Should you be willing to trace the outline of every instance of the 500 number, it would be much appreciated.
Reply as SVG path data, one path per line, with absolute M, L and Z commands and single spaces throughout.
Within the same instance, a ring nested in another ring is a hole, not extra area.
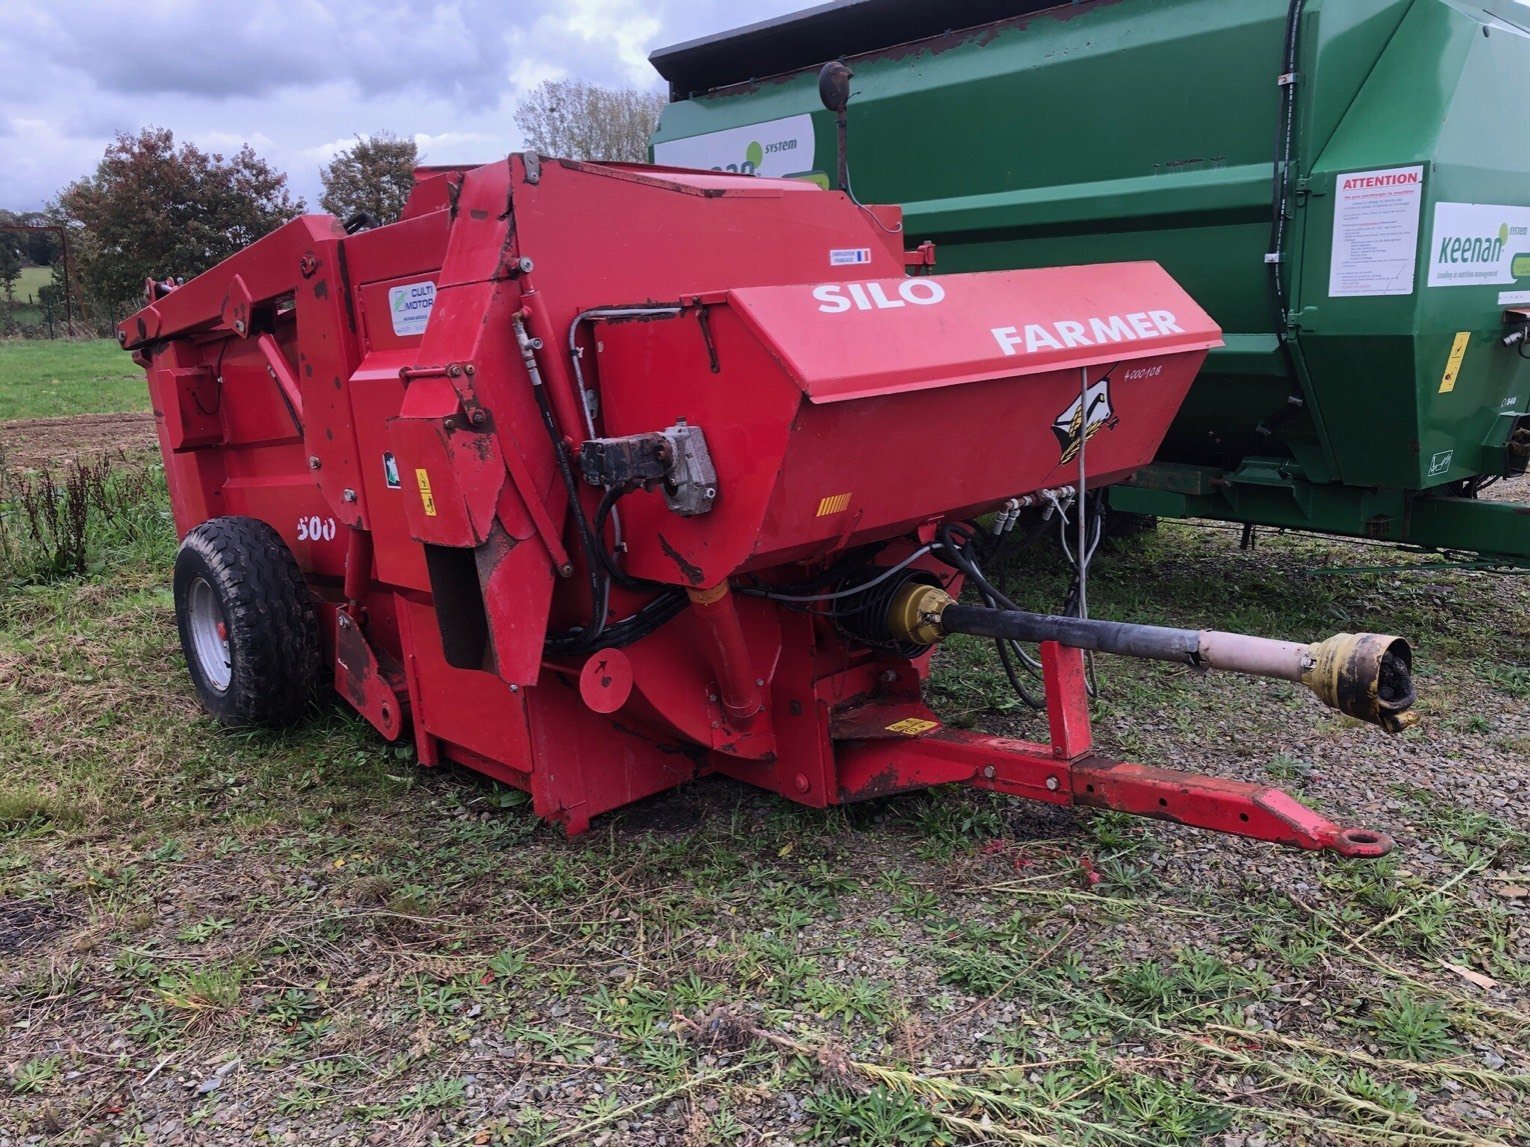
M 323 518 L 317 516 L 299 517 L 297 524 L 297 537 L 299 541 L 330 541 L 335 538 L 337 531 L 336 521 L 333 517 Z

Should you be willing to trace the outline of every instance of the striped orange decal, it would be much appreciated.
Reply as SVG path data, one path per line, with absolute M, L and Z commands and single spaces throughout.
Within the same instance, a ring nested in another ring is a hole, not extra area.
M 844 512 L 848 507 L 852 497 L 852 493 L 845 493 L 825 497 L 820 501 L 816 516 L 821 517 Z

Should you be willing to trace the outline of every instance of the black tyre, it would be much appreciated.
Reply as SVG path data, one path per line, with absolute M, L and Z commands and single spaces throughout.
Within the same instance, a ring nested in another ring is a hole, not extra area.
M 174 596 L 180 640 L 193 682 L 204 706 L 226 726 L 290 725 L 310 713 L 320 673 L 318 626 L 312 598 L 299 567 L 277 531 L 265 522 L 245 517 L 222 517 L 205 522 L 190 532 L 180 546 L 174 572 Z

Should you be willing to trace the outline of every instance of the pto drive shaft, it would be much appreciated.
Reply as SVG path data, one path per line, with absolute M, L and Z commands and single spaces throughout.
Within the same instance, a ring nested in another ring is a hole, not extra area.
M 898 639 L 931 644 L 952 633 L 1035 642 L 1051 640 L 1078 649 L 1187 664 L 1195 668 L 1227 670 L 1303 683 L 1328 706 L 1395 733 L 1417 722 L 1418 716 L 1410 710 L 1417 698 L 1411 676 L 1411 649 L 1401 637 L 1372 634 L 1338 634 L 1323 641 L 1307 644 L 1208 630 L 1193 630 L 1048 615 L 958 604 L 939 587 L 910 583 L 898 591 L 888 613 L 888 627 Z

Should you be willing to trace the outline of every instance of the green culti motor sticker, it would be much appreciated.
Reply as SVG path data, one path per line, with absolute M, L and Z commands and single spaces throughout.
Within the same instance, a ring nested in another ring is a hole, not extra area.
M 1515 279 L 1530 277 L 1530 253 L 1521 253 L 1514 256 L 1511 263 L 1511 274 Z

